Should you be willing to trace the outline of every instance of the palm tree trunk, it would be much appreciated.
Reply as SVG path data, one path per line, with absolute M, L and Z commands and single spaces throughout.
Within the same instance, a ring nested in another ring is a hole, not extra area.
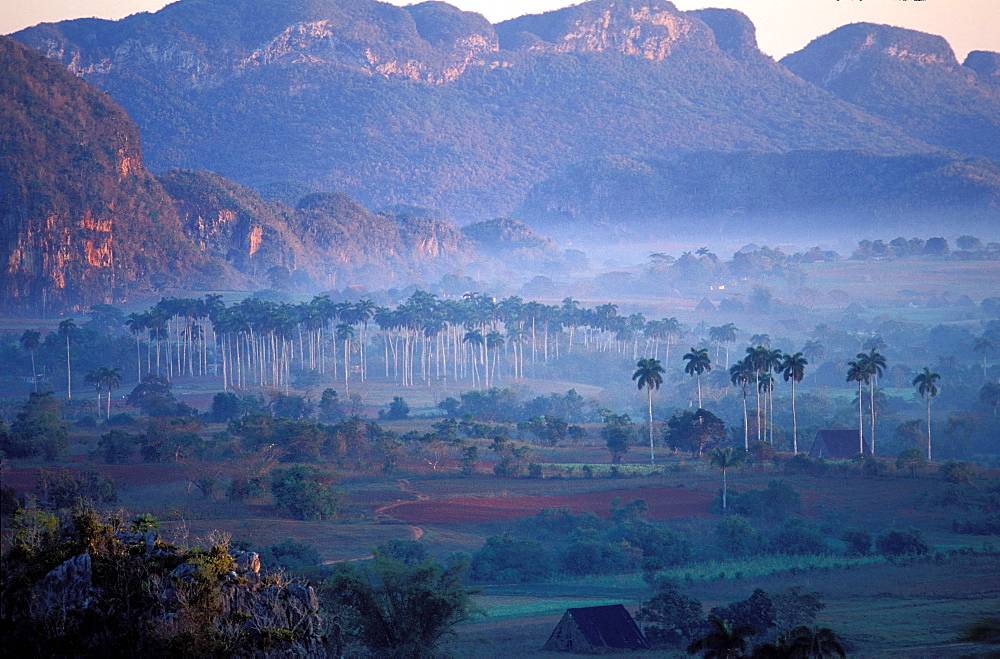
M 931 416 L 930 412 L 931 406 L 931 397 L 929 394 L 927 397 L 927 458 L 928 462 L 931 462 Z
M 724 483 L 722 500 L 723 504 L 723 511 L 725 512 L 727 509 L 727 471 L 725 468 L 722 470 L 723 474 Z
M 859 453 L 864 453 L 863 430 L 863 414 L 862 403 L 863 399 L 862 382 L 863 381 L 859 380 L 859 397 L 858 395 L 859 403 Z
M 38 393 L 37 378 L 37 373 L 35 365 L 34 351 L 32 349 L 29 353 L 31 360 L 34 391 L 36 393 Z
M 71 357 L 70 340 L 68 335 L 67 337 L 67 385 L 68 399 L 72 399 L 71 376 Z M 138 356 L 138 342 L 137 344 L 137 358 Z
M 874 378 L 870 386 L 870 406 L 871 428 L 870 445 L 872 456 L 875 456 L 875 414 L 874 401 L 875 381 Z
M 791 403 L 793 418 L 793 455 L 798 453 L 797 446 L 797 421 L 795 401 L 795 380 L 794 376 L 791 380 Z
M 747 394 L 745 384 L 742 388 L 743 390 L 743 409 L 744 423 L 745 445 L 745 451 L 748 451 L 749 446 L 748 443 L 749 432 L 748 425 Z
M 702 409 L 703 405 L 702 404 L 701 376 L 700 372 L 697 377 L 697 389 L 698 393 L 699 409 Z
M 649 424 L 649 435 L 650 449 L 651 465 L 655 464 L 653 441 L 653 424 L 652 401 L 652 387 L 647 386 L 648 398 Z

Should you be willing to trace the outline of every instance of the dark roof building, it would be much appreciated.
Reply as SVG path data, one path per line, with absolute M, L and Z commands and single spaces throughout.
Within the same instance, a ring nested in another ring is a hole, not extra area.
M 585 652 L 611 649 L 620 650 L 642 650 L 650 647 L 638 626 L 622 604 L 615 605 L 568 609 L 552 633 L 542 649 L 546 651 L 564 651 Z
M 696 310 L 701 311 L 716 311 L 717 308 L 715 304 L 706 297 L 703 298 L 696 307 Z
M 842 459 L 852 458 L 860 453 L 860 434 L 858 429 L 851 430 L 819 430 L 809 453 L 809 458 Z

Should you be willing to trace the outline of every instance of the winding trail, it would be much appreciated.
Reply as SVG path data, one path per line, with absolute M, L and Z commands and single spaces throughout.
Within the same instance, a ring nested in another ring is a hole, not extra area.
M 408 479 L 398 479 L 397 484 L 402 491 L 415 497 L 417 501 L 427 501 L 431 497 L 414 489 Z M 413 503 L 413 501 L 398 500 L 399 501 L 388 504 L 378 508 L 374 512 L 377 514 L 383 514 L 398 521 L 402 521 L 387 512 L 400 505 Z M 419 541 L 426 532 L 420 527 L 413 524 L 409 525 L 414 541 Z

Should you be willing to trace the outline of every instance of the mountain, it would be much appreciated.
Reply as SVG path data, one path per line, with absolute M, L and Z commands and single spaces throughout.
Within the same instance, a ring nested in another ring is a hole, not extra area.
M 915 230 L 923 226 L 939 231 L 943 221 L 956 231 L 994 228 L 1000 218 L 1000 165 L 988 158 L 942 154 L 884 156 L 848 151 L 796 151 L 782 154 L 751 152 L 700 152 L 664 159 L 607 158 L 572 166 L 534 187 L 516 214 L 544 230 L 557 233 L 590 231 L 599 237 L 622 231 L 634 235 L 675 235 L 715 232 L 753 236 L 755 232 L 788 233 L 788 228 L 831 237 L 846 230 L 863 233 L 875 222 L 884 229 Z
M 435 1 L 400 8 L 372 0 L 294 0 L 277 4 L 259 0 L 180 0 L 153 14 L 140 14 L 116 22 L 89 19 L 34 26 L 13 36 L 51 57 L 113 96 L 139 122 L 151 169 L 209 170 L 254 188 L 292 179 L 329 192 L 343 192 L 369 207 L 409 204 L 432 207 L 467 220 L 492 218 L 513 211 L 532 187 L 572 164 L 610 156 L 662 158 L 698 151 L 858 150 L 887 155 L 929 152 L 929 146 L 793 74 L 758 51 L 752 23 L 733 10 L 680 11 L 666 0 L 595 0 L 563 9 L 491 25 L 481 16 Z
M 361 282 L 368 286 L 385 286 L 433 276 L 471 259 L 475 250 L 460 232 L 445 221 L 404 213 L 373 213 L 341 193 L 314 193 L 304 196 L 295 208 L 279 201 L 265 201 L 254 191 L 212 173 L 172 169 L 158 178 L 173 202 L 186 234 L 200 250 L 247 275 L 257 285 L 266 285 L 275 277 L 289 276 L 285 284 L 311 290 L 335 288 Z
M 125 112 L 107 96 L 73 75 L 61 65 L 5 37 L 0 37 L 0 265 L 0 296 L 7 311 L 30 306 L 43 312 L 47 306 L 87 305 L 123 299 L 134 293 L 153 292 L 157 273 L 170 272 L 183 277 L 194 277 L 210 263 L 186 240 L 169 198 L 143 166 L 138 131 Z
M 1000 54 L 981 51 L 971 52 L 964 65 L 959 64 L 949 44 L 940 36 L 885 25 L 857 23 L 842 27 L 813 41 L 801 50 L 782 59 L 781 63 L 800 77 L 833 93 L 839 98 L 906 130 L 910 134 L 930 144 L 954 151 L 1000 159 L 1000 90 L 998 70 Z
M 263 199 L 255 192 L 212 173 L 172 170 L 156 178 L 144 168 L 138 128 L 112 99 L 57 63 L 7 37 L 0 37 L 0 298 L 3 310 L 38 313 L 101 303 L 118 303 L 175 289 L 213 290 L 228 287 L 260 287 L 285 274 L 289 285 L 315 289 L 362 283 L 371 286 L 433 278 L 476 257 L 472 243 L 447 222 L 407 212 L 372 213 L 341 193 L 311 193 L 293 206 Z

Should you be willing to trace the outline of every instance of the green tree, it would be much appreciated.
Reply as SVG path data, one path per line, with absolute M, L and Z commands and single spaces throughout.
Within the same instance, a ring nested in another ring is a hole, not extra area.
M 604 416 L 604 425 L 601 430 L 601 436 L 605 440 L 607 448 L 611 452 L 613 464 L 620 464 L 622 457 L 628 452 L 629 446 L 635 441 L 635 426 L 627 414 L 617 415 L 609 411 Z
M 993 409 L 994 416 L 996 416 L 1000 407 L 1000 383 L 990 381 L 983 384 L 979 392 L 979 399 L 982 404 Z
M 912 479 L 915 475 L 916 470 L 923 468 L 927 462 L 922 452 L 916 448 L 909 448 L 902 451 L 898 454 L 895 465 L 898 470 L 909 470 Z
M 689 352 L 684 355 L 682 359 L 687 361 L 684 371 L 688 374 L 697 376 L 697 381 L 698 403 L 699 408 L 703 407 L 702 401 L 701 378 L 702 373 L 712 370 L 711 362 L 707 348 L 698 349 L 693 346 Z
M 704 632 L 706 627 L 701 602 L 670 588 L 661 591 L 650 600 L 642 603 L 635 619 L 643 624 L 643 631 L 650 644 L 677 644 L 690 641 Z
M 795 383 L 803 381 L 805 368 L 808 363 L 808 361 L 800 351 L 793 354 L 785 354 L 779 368 L 785 382 L 791 381 L 791 405 L 793 421 L 793 453 L 798 453 L 797 446 L 797 419 L 795 403 Z
M 722 442 L 727 436 L 725 423 L 709 410 L 699 409 L 693 413 L 687 410 L 676 412 L 667 422 L 666 441 L 671 448 L 688 450 L 700 458 L 705 448 L 711 448 Z
M 276 470 L 272 473 L 271 490 L 276 503 L 280 506 L 289 510 L 297 519 L 308 520 L 332 519 L 338 514 L 343 498 L 339 490 L 334 487 L 335 475 L 331 472 L 315 467 L 299 465 L 288 469 Z
M 29 353 L 31 361 L 34 392 L 38 394 L 38 389 L 37 372 L 35 364 L 35 354 L 41 345 L 40 336 L 40 332 L 33 330 L 25 330 L 20 338 L 20 344 L 22 348 Z
M 730 367 L 729 371 L 732 384 L 740 386 L 742 393 L 744 428 L 744 451 L 749 450 L 749 429 L 747 405 L 747 398 L 750 381 L 756 377 L 755 368 L 751 365 L 747 359 L 738 361 Z
M 53 460 L 68 447 L 67 430 L 60 414 L 60 402 L 49 392 L 39 394 L 32 392 L 27 401 L 11 425 L 6 443 L 2 446 L 4 453 L 8 456 L 17 458 L 28 457 L 42 453 L 47 460 Z
M 924 367 L 923 371 L 916 376 L 912 381 L 912 385 L 916 387 L 920 396 L 926 399 L 927 431 L 927 459 L 929 463 L 932 459 L 931 442 L 931 401 L 938 393 L 938 388 L 936 383 L 941 379 L 941 375 L 931 371 L 930 367 Z
M 371 565 L 340 563 L 324 591 L 335 604 L 346 609 L 361 642 L 372 655 L 390 657 L 427 657 L 439 655 L 441 642 L 452 633 L 456 624 L 474 619 L 480 614 L 471 597 L 476 592 L 462 584 L 469 564 L 458 560 L 447 567 L 431 560 L 411 565 L 378 551 Z
M 649 433 L 650 457 L 652 465 L 655 461 L 654 455 L 653 434 L 652 392 L 654 388 L 658 390 L 663 382 L 664 369 L 658 359 L 652 358 L 640 358 L 637 363 L 637 367 L 631 379 L 637 382 L 637 389 L 647 388 Z
M 723 478 L 722 506 L 724 514 L 727 508 L 727 470 L 737 467 L 743 463 L 742 457 L 735 454 L 731 447 L 716 447 L 710 452 L 709 456 L 711 464 L 718 467 L 722 470 Z

